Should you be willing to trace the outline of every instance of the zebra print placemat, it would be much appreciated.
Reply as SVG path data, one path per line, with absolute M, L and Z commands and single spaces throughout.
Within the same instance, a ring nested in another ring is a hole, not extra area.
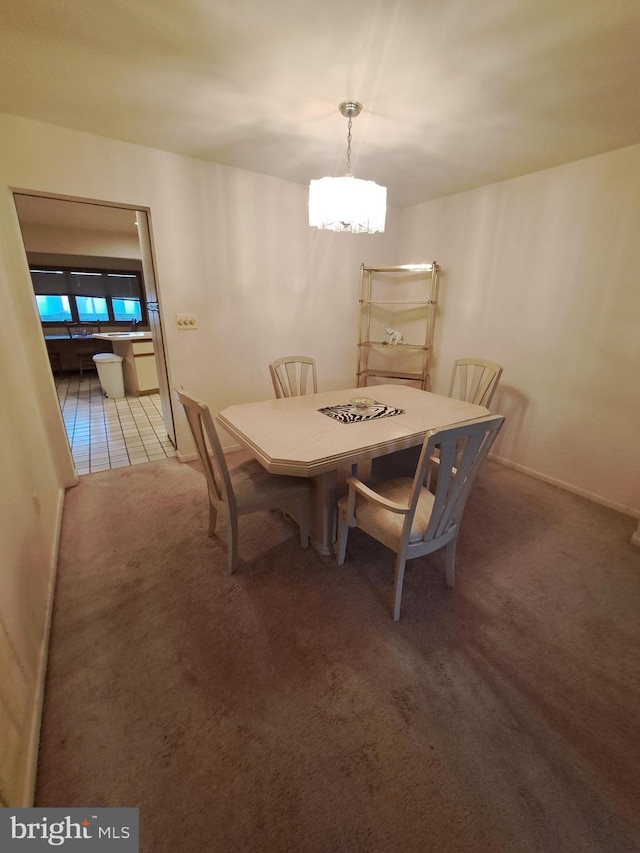
M 336 405 L 319 409 L 318 411 L 342 423 L 352 423 L 392 416 L 405 413 L 403 409 L 394 408 L 375 401 L 368 409 L 361 413 L 352 404 Z

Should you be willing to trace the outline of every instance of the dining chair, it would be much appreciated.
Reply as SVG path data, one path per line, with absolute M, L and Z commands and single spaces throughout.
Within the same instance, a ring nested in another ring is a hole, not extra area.
M 98 350 L 95 343 L 91 337 L 93 333 L 99 333 L 101 328 L 99 322 L 93 322 L 83 323 L 79 322 L 77 323 L 67 323 L 66 326 L 69 337 L 77 342 L 74 347 L 73 353 L 75 357 L 75 366 L 79 370 L 81 380 L 86 369 L 97 370 L 93 357 Z
M 314 358 L 303 356 L 287 356 L 275 360 L 269 364 L 269 368 L 276 398 L 291 397 L 313 393 L 317 393 L 317 383 L 316 364 Z M 307 390 L 310 383 L 312 390 Z
M 177 396 L 184 409 L 208 486 L 209 506 L 209 519 L 208 536 L 213 537 L 216 533 L 218 511 L 222 512 L 228 523 L 228 567 L 230 574 L 235 571 L 238 558 L 238 520 L 239 516 L 271 508 L 296 508 L 300 530 L 301 548 L 308 548 L 308 525 L 310 484 L 307 479 L 290 476 L 269 474 L 255 459 L 250 459 L 230 470 L 227 465 L 224 453 L 208 406 L 183 389 L 175 388 Z
M 448 397 L 449 396 L 489 408 L 503 370 L 502 366 L 494 362 L 477 358 L 464 358 L 454 361 Z
M 406 477 L 399 477 L 379 482 L 370 487 L 355 477 L 347 478 L 348 493 L 338 501 L 338 528 L 337 561 L 339 566 L 344 564 L 349 527 L 357 527 L 396 553 L 393 601 L 393 619 L 399 620 L 406 561 L 430 554 L 446 547 L 445 579 L 449 587 L 454 587 L 456 544 L 465 505 L 480 465 L 486 456 L 504 422 L 504 416 L 488 416 L 451 427 L 431 431 L 426 434 L 413 479 Z M 432 459 L 435 451 L 439 454 L 437 466 Z

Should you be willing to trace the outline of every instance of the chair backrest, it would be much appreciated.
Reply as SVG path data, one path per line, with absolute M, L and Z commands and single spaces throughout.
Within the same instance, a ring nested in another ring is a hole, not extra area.
M 198 400 L 192 395 L 181 388 L 175 388 L 178 399 L 183 406 L 207 483 L 211 499 L 215 506 L 224 503 L 235 510 L 235 498 L 229 472 L 219 438 L 208 407 L 204 402 Z
M 100 333 L 101 326 L 97 320 L 85 323 L 80 323 L 70 322 L 65 325 L 70 338 L 90 338 L 93 333 Z
M 316 364 L 314 358 L 303 356 L 288 356 L 277 359 L 269 364 L 269 368 L 276 398 L 291 397 L 313 393 L 317 393 L 317 387 Z
M 504 416 L 497 415 L 466 422 L 454 427 L 430 431 L 425 438 L 413 481 L 410 505 L 412 518 L 418 503 L 418 499 L 423 486 L 430 487 L 432 478 L 437 477 L 433 507 L 423 538 L 424 542 L 436 540 L 442 537 L 453 538 L 462 516 L 467 499 L 481 463 L 485 458 L 504 422 Z
M 503 370 L 502 366 L 491 361 L 475 358 L 464 358 L 454 361 L 449 392 L 449 396 L 489 408 Z

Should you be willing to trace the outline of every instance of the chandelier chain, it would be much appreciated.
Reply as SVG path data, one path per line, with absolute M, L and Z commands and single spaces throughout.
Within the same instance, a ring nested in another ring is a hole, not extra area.
M 376 234 L 384 232 L 385 228 L 387 188 L 378 185 L 373 181 L 357 180 L 351 172 L 352 120 L 362 112 L 362 106 L 358 101 L 348 100 L 338 104 L 339 113 L 348 120 L 347 147 L 347 172 L 345 176 L 337 178 L 325 177 L 318 180 L 311 180 L 309 188 L 309 225 L 324 230 L 343 232 Z

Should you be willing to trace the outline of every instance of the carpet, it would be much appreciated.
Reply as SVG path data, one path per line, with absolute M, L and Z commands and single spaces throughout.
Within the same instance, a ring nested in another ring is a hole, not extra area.
M 635 520 L 486 460 L 465 510 L 459 541 L 455 590 L 445 587 L 441 554 L 407 563 L 401 622 L 393 623 L 390 613 L 394 555 L 358 530 L 351 531 L 344 568 L 310 548 L 302 552 L 294 522 L 275 511 L 240 518 L 240 561 L 236 575 L 226 573 L 225 529 L 218 540 L 207 538 L 206 486 L 196 466 L 170 459 L 85 476 L 66 496 L 49 658 L 36 793 L 36 806 L 138 806 L 142 853 L 326 852 L 635 853 L 640 850 L 640 552 L 629 543 Z

